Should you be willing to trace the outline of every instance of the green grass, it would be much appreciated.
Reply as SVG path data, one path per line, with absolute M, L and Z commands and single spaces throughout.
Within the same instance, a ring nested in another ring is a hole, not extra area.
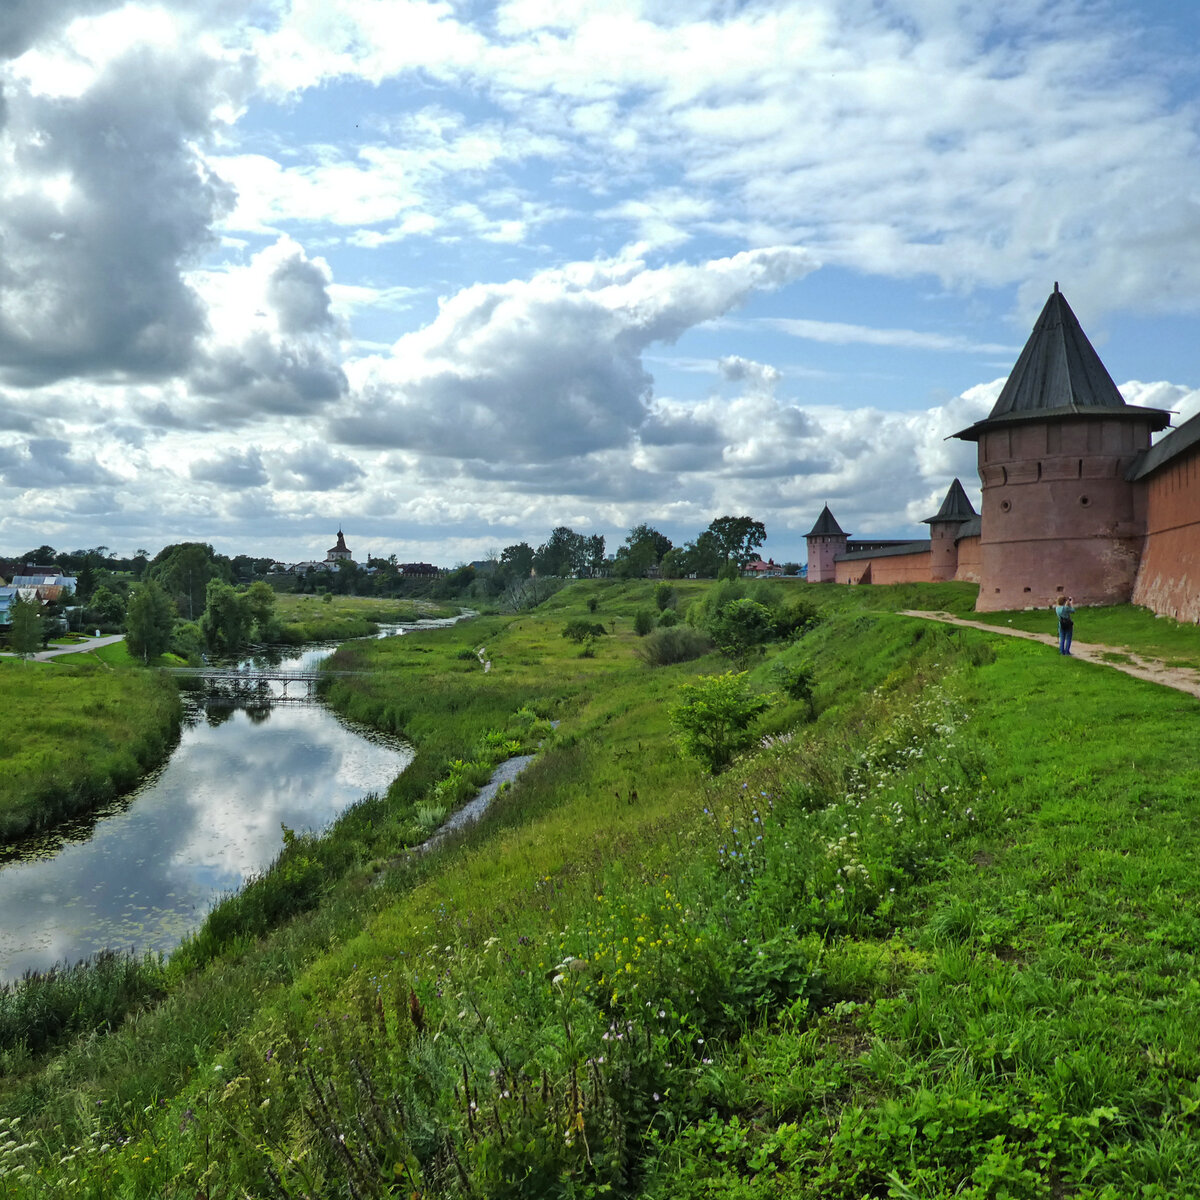
M 1150 610 L 1132 605 L 1078 608 L 1075 614 L 1075 642 L 1094 643 L 1159 659 L 1170 661 L 1171 665 L 1200 667 L 1200 627 L 1156 616 Z M 1045 609 L 975 614 L 973 618 L 985 623 L 1057 636 L 1057 622 L 1051 609 Z
M 276 598 L 276 614 L 282 628 L 284 640 L 293 645 L 306 641 L 341 640 L 369 635 L 377 631 L 379 624 L 412 621 L 422 617 L 444 617 L 456 615 L 459 608 L 427 601 L 336 595 L 327 603 L 318 595 L 279 593 Z
M 677 755 L 665 715 L 682 681 L 726 668 L 719 656 L 652 670 L 636 661 L 632 614 L 651 601 L 651 585 L 569 587 L 535 612 L 349 648 L 338 657 L 375 675 L 329 685 L 338 708 L 413 737 L 418 759 L 389 793 L 350 810 L 324 840 L 296 839 L 267 883 L 157 976 L 125 982 L 113 1032 L 81 1034 L 45 1055 L 17 1046 L 0 1059 L 0 1115 L 23 1120 L 0 1162 L 14 1196 L 314 1195 L 757 1197 L 1184 1197 L 1199 1177 L 1200 1047 L 1194 1018 L 1200 921 L 1191 911 L 1200 880 L 1191 730 L 1198 702 L 1093 664 L 1059 662 L 1039 646 L 893 616 L 885 606 L 970 610 L 971 589 L 806 588 L 825 616 L 814 632 L 755 663 L 751 679 L 765 691 L 780 660 L 814 667 L 816 720 L 782 701 L 759 725 L 766 745 L 714 780 Z M 545 739 L 536 762 L 475 827 L 433 855 L 408 856 L 422 806 L 450 793 L 488 745 Z M 588 659 L 560 633 L 567 620 L 588 618 L 612 627 Z M 681 584 L 681 610 L 707 586 Z M 103 1004 L 82 1006 L 93 1029 Z
M 121 794 L 167 755 L 179 730 L 180 707 L 174 684 L 146 672 L 114 671 L 103 665 L 84 661 L 92 655 L 67 656 L 42 664 L 0 663 L 0 683 L 6 696 L 0 739 L 0 844 L 42 830 L 56 822 Z

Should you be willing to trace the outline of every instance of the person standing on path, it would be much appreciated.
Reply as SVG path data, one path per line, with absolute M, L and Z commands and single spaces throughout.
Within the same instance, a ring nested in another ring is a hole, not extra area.
M 1059 654 L 1070 656 L 1073 633 L 1073 597 L 1067 596 L 1063 602 L 1054 606 L 1054 610 L 1058 620 L 1059 644 Z

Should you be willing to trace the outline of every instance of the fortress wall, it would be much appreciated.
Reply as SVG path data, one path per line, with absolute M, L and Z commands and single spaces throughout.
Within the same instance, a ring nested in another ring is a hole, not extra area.
M 933 582 L 951 580 L 955 578 L 957 569 L 957 553 L 955 535 L 958 528 L 958 522 L 935 521 L 930 524 L 931 549 L 930 554 L 930 577 Z
M 931 582 L 931 555 L 928 550 L 912 554 L 890 555 L 867 559 L 842 560 L 837 565 L 837 583 L 852 583 L 869 582 L 873 584 L 886 584 L 916 582 Z
M 982 570 L 981 547 L 981 539 L 977 536 L 959 539 L 957 546 L 957 570 L 954 576 L 954 580 L 962 582 L 980 583 Z
M 1142 486 L 1142 499 L 1145 507 L 1147 531 L 1141 563 L 1132 597 L 1134 603 L 1182 621 L 1200 622 L 1200 450 L 1183 455 L 1156 471 Z
M 836 578 L 835 556 L 844 552 L 847 540 L 845 536 L 825 535 L 808 536 L 808 569 L 807 578 L 809 582 L 833 582 Z
M 1123 478 L 1139 449 L 1149 444 L 1149 424 L 1138 420 L 1089 418 L 990 430 L 980 438 L 980 473 L 983 485 L 980 612 L 1044 605 L 1061 592 L 1074 595 L 1077 604 L 1098 605 L 1128 602 L 1133 592 L 1145 528 L 1134 499 L 1134 486 Z

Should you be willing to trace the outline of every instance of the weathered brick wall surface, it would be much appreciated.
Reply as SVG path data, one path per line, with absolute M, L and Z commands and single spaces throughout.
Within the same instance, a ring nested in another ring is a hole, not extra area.
M 1042 606 L 1059 594 L 1072 594 L 1079 605 L 1126 603 L 1132 596 L 1145 528 L 1134 496 L 1135 487 L 1123 478 L 1140 449 L 1149 445 L 1150 423 L 1134 418 L 1082 418 L 1001 428 L 984 433 L 979 442 L 979 467 L 983 488 L 979 612 Z
M 959 522 L 934 521 L 930 525 L 930 577 L 933 582 L 952 580 L 957 576 L 958 556 L 955 540 L 955 536 L 959 527 Z
M 956 581 L 976 583 L 981 583 L 981 544 L 979 536 L 959 539 L 957 550 L 957 570 L 954 577 Z
M 1139 571 L 1133 593 L 1133 602 L 1179 620 L 1200 622 L 1200 456 L 1200 452 L 1180 457 L 1159 470 L 1142 485 L 1142 498 L 1146 514 L 1147 532 Z
M 931 555 L 928 550 L 912 554 L 894 555 L 837 562 L 837 583 L 852 583 L 869 582 L 873 584 L 884 584 L 931 581 Z
M 807 538 L 808 558 L 808 569 L 807 578 L 809 582 L 833 582 L 836 578 L 835 556 L 845 552 L 847 537 L 832 535 L 824 536 L 818 535 Z

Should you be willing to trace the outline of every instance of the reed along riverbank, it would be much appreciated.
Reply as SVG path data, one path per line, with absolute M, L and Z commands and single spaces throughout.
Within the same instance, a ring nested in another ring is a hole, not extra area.
M 166 968 L 161 999 L 130 1010 L 121 1027 L 37 1055 L 9 1050 L 0 1087 L 4 1181 L 14 1195 L 515 1196 L 1187 1196 L 1200 1172 L 1194 1128 L 1200 1060 L 1194 1019 L 1199 931 L 1188 900 L 1200 881 L 1190 744 L 1196 700 L 979 630 L 943 630 L 884 608 L 970 609 L 969 588 L 804 589 L 821 611 L 815 628 L 749 662 L 749 684 L 778 697 L 758 719 L 753 748 L 715 778 L 678 753 L 667 714 L 686 684 L 729 667 L 719 654 L 653 669 L 635 657 L 637 612 L 654 604 L 648 585 L 568 588 L 536 612 L 353 649 L 353 665 L 374 674 L 330 683 L 329 698 L 341 710 L 411 736 L 420 770 L 280 860 L 317 900 L 232 931 L 208 953 Z M 421 825 L 460 792 L 486 746 L 507 751 L 523 732 L 543 743 L 537 759 L 476 826 L 429 855 L 407 856 Z M 801 665 L 812 670 L 813 709 L 779 690 Z M 561 636 L 573 620 L 605 625 L 592 643 Z M 679 608 L 706 594 L 705 585 L 681 585 Z

